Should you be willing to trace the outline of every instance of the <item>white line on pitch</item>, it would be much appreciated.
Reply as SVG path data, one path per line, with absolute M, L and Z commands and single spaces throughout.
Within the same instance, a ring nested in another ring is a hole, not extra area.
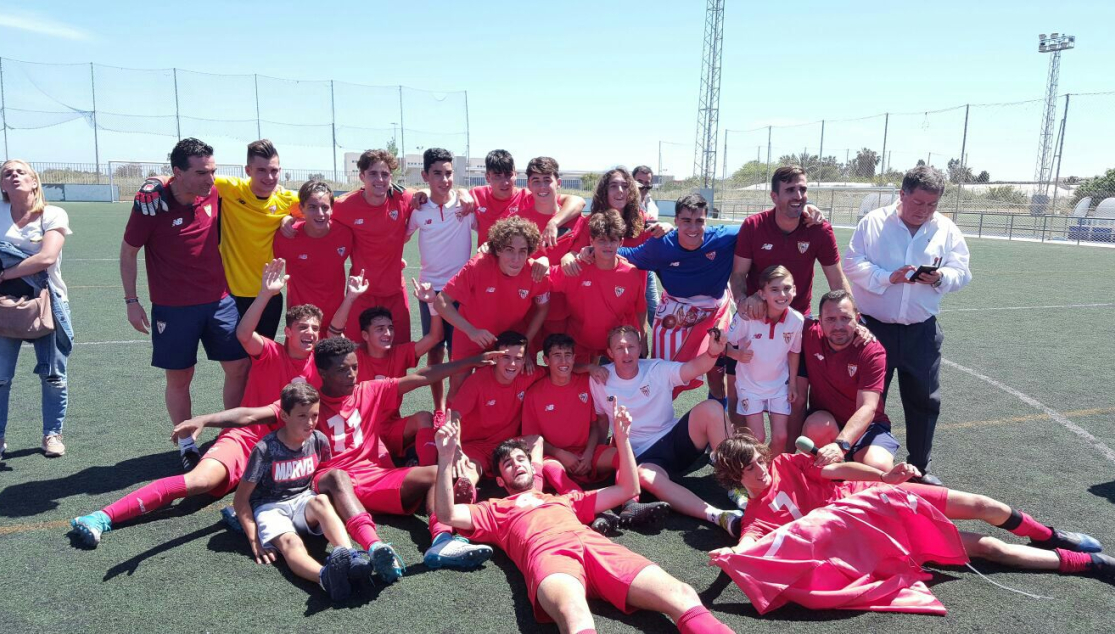
M 939 312 L 976 312 L 1006 310 L 1021 310 L 1060 309 L 1079 308 L 1110 307 L 1115 306 L 1115 303 L 1091 303 L 1089 304 L 1057 305 L 1029 306 L 991 307 L 951 309 L 944 309 Z
M 1041 411 L 1073 433 L 1079 436 L 1092 446 L 1111 462 L 1115 463 L 1115 451 L 1090 433 L 1055 410 L 1027 395 L 971 368 L 966 367 L 943 358 L 942 363 L 975 377 L 1017 398 L 1032 407 Z

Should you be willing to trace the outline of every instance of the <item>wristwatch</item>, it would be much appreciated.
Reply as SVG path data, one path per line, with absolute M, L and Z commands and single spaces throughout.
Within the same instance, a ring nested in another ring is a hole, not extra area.
M 834 442 L 846 455 L 851 449 L 851 445 L 848 441 L 844 440 L 835 440 Z

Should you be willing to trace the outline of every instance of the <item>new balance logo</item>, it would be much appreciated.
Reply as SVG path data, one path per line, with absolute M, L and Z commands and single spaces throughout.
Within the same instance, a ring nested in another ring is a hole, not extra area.
M 272 465 L 272 477 L 275 482 L 283 482 L 301 479 L 311 476 L 314 472 L 316 467 L 314 456 L 292 460 L 277 462 Z
M 678 267 L 680 266 L 680 262 L 672 262 L 668 265 L 671 267 Z
M 823 362 L 825 358 L 823 354 L 819 353 L 815 353 L 815 357 L 819 360 Z
M 547 404 L 544 409 L 544 411 L 551 412 L 551 411 L 555 411 L 555 405 L 553 404 Z
M 584 287 L 588 287 L 592 286 L 592 281 L 590 280 L 586 280 L 582 282 L 582 286 Z
M 308 254 L 300 254 L 298 257 L 298 259 L 303 260 L 308 260 Z
M 485 292 L 488 293 L 494 293 L 496 292 L 496 288 L 494 287 L 488 287 Z
M 364 219 L 362 218 L 356 218 L 354 222 L 355 225 L 363 225 L 364 223 Z
M 769 243 L 766 243 L 761 246 L 761 250 L 764 250 L 769 251 L 773 249 L 773 244 Z
M 488 401 L 487 401 L 486 405 L 488 406 L 492 406 L 496 405 L 496 399 L 492 399 Z
M 184 219 L 182 218 L 177 218 L 173 220 L 172 225 L 174 227 L 180 226 L 184 223 Z

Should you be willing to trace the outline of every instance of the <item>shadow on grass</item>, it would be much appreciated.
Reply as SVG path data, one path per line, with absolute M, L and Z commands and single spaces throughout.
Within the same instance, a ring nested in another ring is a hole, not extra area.
M 170 540 L 135 556 L 110 568 L 102 581 L 108 581 L 122 574 L 133 575 L 144 561 L 200 538 L 223 530 L 223 524 L 217 523 Z
M 1105 499 L 1110 502 L 1115 503 L 1115 481 L 1103 483 L 1094 485 L 1088 488 L 1088 491 L 1094 495 Z
M 90 467 L 64 477 L 25 482 L 8 486 L 0 490 L 0 516 L 13 518 L 34 516 L 50 512 L 59 506 L 58 500 L 78 495 L 95 495 L 117 491 L 129 490 L 142 483 L 181 473 L 181 464 L 176 450 L 132 458 L 119 462 L 114 465 Z M 23 450 L 38 453 L 39 449 Z

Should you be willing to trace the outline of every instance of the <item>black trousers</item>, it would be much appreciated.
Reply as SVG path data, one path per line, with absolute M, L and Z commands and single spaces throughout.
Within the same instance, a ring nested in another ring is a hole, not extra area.
M 886 350 L 887 366 L 883 397 L 884 403 L 896 370 L 899 378 L 899 390 L 905 417 L 908 462 L 924 472 L 929 472 L 933 439 L 940 410 L 939 372 L 943 334 L 934 316 L 921 323 L 907 325 L 885 323 L 864 314 L 865 323 Z
M 270 299 L 254 331 L 267 338 L 275 340 L 280 322 L 284 318 L 283 303 L 283 296 L 281 292 Z M 239 314 L 241 319 L 256 298 L 250 297 L 233 296 Z M 329 324 L 323 324 L 323 330 Z

